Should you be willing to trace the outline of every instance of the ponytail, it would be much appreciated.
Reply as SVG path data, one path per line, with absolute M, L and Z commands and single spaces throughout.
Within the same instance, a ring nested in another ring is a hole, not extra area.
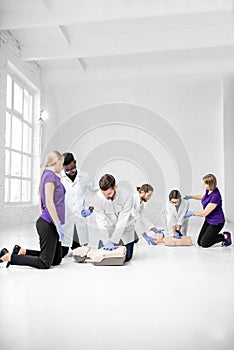
M 144 184 L 140 187 L 136 187 L 137 191 L 139 192 L 143 192 L 147 193 L 151 191 L 152 192 L 154 191 L 153 187 L 149 184 Z

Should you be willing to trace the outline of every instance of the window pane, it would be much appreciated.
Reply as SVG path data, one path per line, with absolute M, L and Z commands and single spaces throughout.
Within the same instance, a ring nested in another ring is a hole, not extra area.
M 5 145 L 6 147 L 10 147 L 11 133 L 11 116 L 7 111 L 6 114 L 6 125 L 5 140 Z
M 31 199 L 31 185 L 30 181 L 24 180 L 22 180 L 22 201 L 30 201 Z
M 17 117 L 13 116 L 12 117 L 12 148 L 13 148 L 20 151 L 22 150 L 22 123 Z
M 22 176 L 28 178 L 32 177 L 31 176 L 31 158 L 27 156 L 23 155 L 22 162 Z
M 9 201 L 9 184 L 10 180 L 7 178 L 5 178 L 5 190 L 4 197 L 4 201 L 7 202 Z
M 11 179 L 10 194 L 10 201 L 12 202 L 16 202 L 20 201 L 21 186 L 20 185 L 21 181 L 18 179 Z
M 27 153 L 30 153 L 31 155 L 31 149 L 32 141 L 31 143 L 32 135 L 32 130 L 28 125 L 24 124 L 23 127 L 23 151 Z
M 11 109 L 12 107 L 12 79 L 8 74 L 7 79 L 7 103 L 6 101 L 7 108 Z
M 32 141 L 33 129 L 33 106 L 34 96 L 20 80 L 17 82 L 15 78 L 7 74 L 7 83 L 5 116 L 6 120 L 5 127 L 5 164 L 2 165 L 5 167 L 5 185 L 4 198 L 5 202 L 27 202 L 31 201 L 32 181 L 32 170 L 33 160 L 32 153 L 33 145 Z
M 6 150 L 5 151 L 5 175 L 10 175 L 10 151 Z
M 14 176 L 21 176 L 21 155 L 20 153 L 12 152 L 11 153 L 11 175 Z
M 31 123 L 32 121 L 32 97 L 28 92 L 27 90 L 24 90 L 24 119 Z
M 20 113 L 22 113 L 23 99 L 23 89 L 16 83 L 14 83 L 14 109 Z

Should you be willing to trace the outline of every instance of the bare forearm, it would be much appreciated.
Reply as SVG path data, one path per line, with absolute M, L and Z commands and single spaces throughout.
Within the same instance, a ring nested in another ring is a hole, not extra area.
M 61 220 L 59 220 L 57 212 L 54 201 L 54 192 L 55 186 L 53 182 L 49 182 L 45 184 L 45 199 L 46 207 L 49 212 L 50 216 L 52 219 L 54 223 L 56 223 Z
M 204 195 L 191 195 L 192 199 L 199 200 L 201 200 L 203 196 Z
M 46 205 L 47 209 L 49 212 L 50 216 L 52 219 L 54 223 L 60 221 L 58 217 L 56 209 L 53 201 L 48 201 L 50 200 L 46 201 Z
M 200 211 L 202 212 L 194 212 L 193 216 L 194 214 L 194 216 L 205 217 L 207 215 L 205 211 Z
M 194 212 L 194 216 L 206 217 L 209 214 L 215 209 L 217 205 L 212 203 L 209 203 L 206 208 L 202 211 L 198 212 Z
M 38 207 L 41 214 L 42 210 L 42 209 L 40 197 L 39 196 Z

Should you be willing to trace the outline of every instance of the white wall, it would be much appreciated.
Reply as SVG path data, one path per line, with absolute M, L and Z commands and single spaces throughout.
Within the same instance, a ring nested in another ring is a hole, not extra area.
M 232 222 L 232 184 L 229 175 L 233 170 L 232 150 L 234 145 L 232 136 L 233 124 L 232 116 L 234 83 L 231 77 L 223 82 L 221 78 L 200 77 L 180 78 L 167 78 L 147 77 L 145 78 L 111 79 L 52 85 L 43 87 L 41 93 L 42 107 L 48 110 L 50 117 L 43 125 L 42 164 L 49 150 L 57 149 L 63 152 L 70 150 L 75 153 L 81 168 L 89 172 L 96 182 L 103 173 L 108 172 L 113 173 L 120 184 L 134 191 L 136 186 L 148 181 L 155 187 L 155 194 L 149 206 L 153 218 L 160 220 L 161 212 L 169 191 L 173 188 L 179 188 L 182 193 L 201 193 L 202 175 L 211 172 L 217 175 L 219 186 L 224 196 L 224 202 L 228 219 Z M 25 76 L 39 86 L 38 77 L 24 65 L 12 53 L 8 54 L 7 48 L 1 47 L 1 94 L 0 98 L 1 114 L 1 159 L 4 164 L 4 102 L 6 86 L 4 82 L 7 72 L 7 62 L 9 58 Z M 35 217 L 35 209 L 32 216 L 29 208 L 6 208 L 3 203 L 4 169 L 0 171 L 0 185 L 2 189 L 0 198 L 1 216 L 4 224 L 13 219 L 14 223 L 30 221 Z M 199 203 L 192 203 L 192 208 L 196 210 L 200 208 Z M 37 167 L 35 175 L 40 171 Z
M 230 221 L 234 221 L 234 210 L 233 206 L 234 190 L 233 182 L 234 164 L 233 149 L 234 151 L 234 116 L 233 118 L 234 110 L 234 80 L 230 78 L 224 80 L 223 89 L 224 107 L 224 137 L 223 141 L 224 153 L 224 162 L 225 166 L 224 170 L 225 192 L 224 190 L 225 201 L 226 207 L 225 205 L 226 216 Z
M 95 178 L 96 182 L 102 173 L 109 172 L 114 174 L 119 182 L 127 181 L 132 185 L 133 191 L 135 186 L 147 181 L 155 187 L 155 195 L 149 206 L 150 211 L 159 213 L 171 188 L 179 188 L 184 193 L 202 193 L 202 176 L 211 172 L 217 176 L 220 189 L 224 191 L 224 159 L 223 136 L 223 99 L 222 80 L 217 78 L 196 78 L 182 80 L 149 78 L 142 79 L 109 80 L 86 82 L 63 86 L 51 86 L 54 106 L 53 108 L 49 95 L 45 96 L 45 104 L 51 107 L 51 120 L 45 126 L 45 140 L 43 157 L 52 149 L 58 149 L 63 152 L 69 150 L 75 153 L 81 168 L 88 171 Z M 190 205 L 196 210 L 200 208 L 199 202 Z

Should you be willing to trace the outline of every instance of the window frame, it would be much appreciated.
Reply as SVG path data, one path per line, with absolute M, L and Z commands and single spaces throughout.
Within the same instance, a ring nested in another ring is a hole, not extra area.
M 6 86 L 5 113 L 5 121 L 7 118 L 7 113 L 11 114 L 10 115 L 10 126 L 9 145 L 6 145 L 7 136 L 6 134 L 7 130 L 5 124 L 5 156 L 4 179 L 5 184 L 4 189 L 4 204 L 12 206 L 19 205 L 32 205 L 33 201 L 33 173 L 34 147 L 33 141 L 34 127 L 34 119 L 35 97 L 35 93 L 33 89 L 15 72 L 9 69 L 6 76 L 6 81 L 9 75 L 12 79 L 11 84 L 11 109 L 7 104 L 7 83 Z M 12 128 L 12 124 L 13 116 L 19 120 L 21 124 L 22 129 L 21 138 L 21 150 L 12 147 L 12 137 L 13 133 Z M 22 113 L 18 112 L 14 107 L 14 93 L 15 83 L 21 88 L 23 89 L 22 98 Z M 20 168 L 20 175 L 12 175 L 11 171 L 12 159 L 12 152 L 19 153 L 21 157 Z M 15 179 L 20 180 L 20 189 L 19 200 L 12 200 L 11 195 L 11 180 Z M 25 89 L 31 97 L 31 122 L 26 119 L 24 115 L 25 107 Z M 25 125 L 31 129 L 30 143 L 31 143 L 29 152 L 23 149 L 24 127 Z M 23 176 L 23 156 L 29 157 L 31 161 L 30 172 L 30 177 Z M 30 191 L 26 195 L 30 198 L 27 200 L 23 200 L 23 193 L 24 181 L 30 185 Z M 8 171 L 6 174 L 6 151 L 8 151 L 10 155 L 9 158 Z M 8 182 L 8 190 L 6 187 L 6 182 Z

